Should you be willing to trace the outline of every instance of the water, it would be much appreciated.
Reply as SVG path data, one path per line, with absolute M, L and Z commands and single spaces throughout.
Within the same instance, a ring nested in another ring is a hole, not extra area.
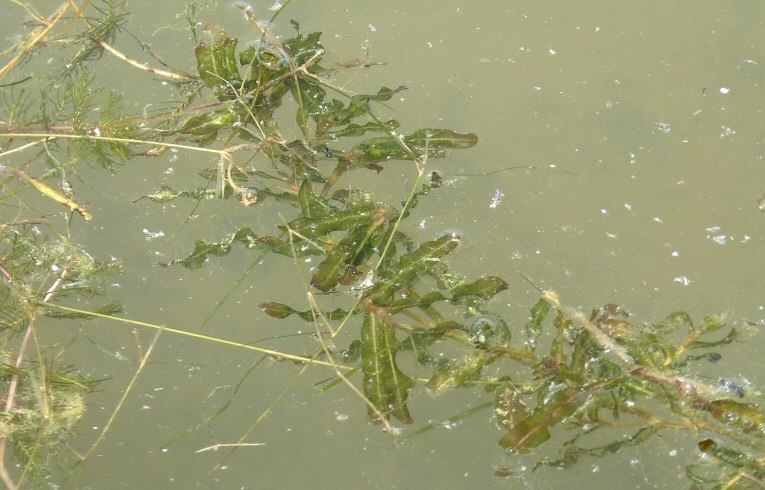
M 763 386 L 765 379 L 751 361 L 765 346 L 756 333 L 765 323 L 762 282 L 763 214 L 757 203 L 765 192 L 762 126 L 765 6 L 760 2 L 573 2 L 364 2 L 353 1 L 293 2 L 272 27 L 283 36 L 292 34 L 288 19 L 298 20 L 304 33 L 321 29 L 329 63 L 363 57 L 366 46 L 372 61 L 386 64 L 341 73 L 336 81 L 360 92 L 405 84 L 408 88 L 389 103 L 405 131 L 429 126 L 479 134 L 479 146 L 433 163 L 448 182 L 420 204 L 408 231 L 424 240 L 450 229 L 470 239 L 451 264 L 468 275 L 495 274 L 507 278 L 511 288 L 495 300 L 495 309 L 519 325 L 538 296 L 518 275 L 520 271 L 558 291 L 564 302 L 585 310 L 615 302 L 642 320 L 655 321 L 680 308 L 695 317 L 726 311 L 748 341 L 715 366 L 720 376 Z M 249 351 L 164 333 L 107 439 L 85 465 L 78 483 L 89 488 L 441 488 L 568 487 L 575 477 L 591 488 L 634 487 L 674 488 L 683 481 L 683 466 L 694 457 L 694 440 L 668 435 L 654 444 L 624 450 L 618 457 L 583 460 L 573 471 L 529 470 L 536 459 L 509 456 L 495 445 L 500 436 L 488 409 L 455 423 L 447 423 L 399 445 L 367 421 L 363 403 L 344 385 L 305 402 L 331 371 L 312 368 L 299 378 L 301 366 L 267 359 L 248 373 L 260 356 Z M 160 158 L 129 162 L 115 177 L 94 169 L 84 173 L 90 187 L 79 190 L 94 216 L 93 224 L 82 224 L 80 240 L 95 256 L 124 258 L 124 275 L 116 279 L 111 292 L 126 305 L 128 318 L 195 331 L 256 257 L 241 248 L 199 270 L 159 267 L 157 263 L 189 254 L 196 238 L 220 239 L 245 219 L 256 232 L 270 230 L 275 209 L 234 207 L 228 202 L 159 204 L 133 200 L 167 183 L 179 188 L 195 186 L 197 169 L 215 165 L 214 158 L 172 151 Z M 309 324 L 268 319 L 256 305 L 270 299 L 308 307 L 294 263 L 284 258 L 267 257 L 201 330 L 205 334 L 239 341 L 311 356 L 303 337 L 313 332 Z M 109 322 L 87 322 L 88 341 L 77 342 L 68 353 L 91 376 L 108 378 L 89 399 L 90 408 L 74 441 L 82 449 L 99 434 L 154 333 Z M 193 45 L 180 15 L 186 2 L 168 1 L 146 9 L 134 3 L 129 32 L 152 45 L 170 64 L 193 72 Z M 110 88 L 124 94 L 128 109 L 139 112 L 172 96 L 175 89 L 108 59 Z M 436 399 L 418 387 L 410 404 L 417 428 L 488 400 L 477 391 L 446 393 Z M 380 173 L 348 176 L 393 203 L 415 179 L 411 165 L 401 162 Z M 200 23 L 213 22 L 244 42 L 259 36 L 233 4 L 220 1 L 200 10 Z M 215 472 L 224 451 L 195 452 L 218 443 L 233 443 L 288 388 L 287 393 L 247 440 L 266 445 L 241 448 Z M 131 57 L 150 61 L 127 35 L 116 44 Z M 232 406 L 216 419 L 179 441 L 184 432 L 206 421 L 233 396 Z M 270 2 L 252 2 L 256 16 L 268 17 Z M 198 215 L 173 236 L 189 215 Z M 484 177 L 476 175 L 530 165 Z

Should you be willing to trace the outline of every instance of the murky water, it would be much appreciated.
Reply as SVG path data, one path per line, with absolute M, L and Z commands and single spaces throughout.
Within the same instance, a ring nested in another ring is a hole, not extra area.
M 469 275 L 494 274 L 507 278 L 511 289 L 495 299 L 495 310 L 519 325 L 538 296 L 519 276 L 520 271 L 559 291 L 566 303 L 585 309 L 615 302 L 648 322 L 680 309 L 697 316 L 727 312 L 747 340 L 715 367 L 733 378 L 765 385 L 760 354 L 765 346 L 757 331 L 765 325 L 763 285 L 765 216 L 756 203 L 765 192 L 764 113 L 765 3 L 754 1 L 647 2 L 643 1 L 467 2 L 462 0 L 362 2 L 355 0 L 316 2 L 294 0 L 273 27 L 276 33 L 291 35 L 290 18 L 298 21 L 305 32 L 321 30 L 330 63 L 362 57 L 365 45 L 372 61 L 387 64 L 340 73 L 334 82 L 361 92 L 404 84 L 409 88 L 389 104 L 404 131 L 421 127 L 446 127 L 480 135 L 478 147 L 432 162 L 448 183 L 420 204 L 408 231 L 425 240 L 456 229 L 469 241 L 449 263 Z M 107 439 L 85 465 L 77 484 L 91 488 L 471 488 L 569 488 L 573 480 L 591 488 L 684 486 L 683 466 L 694 458 L 694 440 L 664 438 L 601 460 L 583 460 L 574 470 L 528 469 L 536 459 L 509 456 L 495 445 L 499 436 L 490 409 L 398 444 L 367 422 L 364 404 L 343 385 L 310 400 L 315 384 L 333 373 L 267 360 L 252 368 L 260 356 L 244 350 L 164 333 Z M 198 270 L 158 267 L 158 262 L 187 255 L 198 238 L 217 240 L 246 220 L 255 231 L 271 229 L 276 209 L 245 209 L 226 202 L 159 204 L 134 200 L 166 183 L 178 188 L 196 185 L 195 173 L 215 160 L 176 151 L 158 159 L 130 162 L 115 176 L 88 170 L 86 196 L 96 220 L 83 226 L 81 240 L 95 256 L 125 258 L 124 272 L 111 290 L 126 306 L 128 318 L 195 331 L 257 257 L 241 249 Z M 302 338 L 279 337 L 311 330 L 310 326 L 267 318 L 256 305 L 270 299 L 302 306 L 306 300 L 294 263 L 270 256 L 245 276 L 241 285 L 200 331 L 205 334 L 311 356 Z M 152 340 L 153 332 L 107 322 L 88 322 L 87 337 L 69 351 L 78 365 L 95 377 L 109 377 L 89 399 L 90 409 L 75 440 L 84 449 L 98 435 L 137 366 L 136 359 Z M 193 46 L 181 14 L 186 1 L 130 3 L 134 16 L 126 29 L 150 44 L 172 65 L 194 71 Z M 133 112 L 151 109 L 173 95 L 173 88 L 108 59 L 112 85 Z M 417 428 L 490 400 L 479 391 L 432 396 L 419 388 L 410 405 Z M 402 161 L 380 173 L 351 177 L 391 203 L 403 199 L 416 174 Z M 199 22 L 213 22 L 244 41 L 258 36 L 231 2 L 219 2 L 200 8 Z M 265 445 L 242 448 L 216 470 L 224 451 L 195 452 L 217 443 L 234 443 L 286 389 L 286 394 L 247 440 Z M 149 60 L 129 36 L 121 37 L 117 46 L 137 59 Z M 253 2 L 255 13 L 267 18 L 269 2 Z M 510 467 L 514 473 L 504 479 L 494 475 L 495 467 Z M 215 420 L 208 421 L 230 399 L 232 405 Z M 189 215 L 197 216 L 173 236 Z

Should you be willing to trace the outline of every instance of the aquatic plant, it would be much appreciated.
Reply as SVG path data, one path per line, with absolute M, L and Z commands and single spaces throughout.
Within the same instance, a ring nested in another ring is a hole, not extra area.
M 504 279 L 493 276 L 465 278 L 453 272 L 446 261 L 463 239 L 451 231 L 419 243 L 407 230 L 407 219 L 422 199 L 442 190 L 439 174 L 427 172 L 430 160 L 477 145 L 477 135 L 436 127 L 400 132 L 400 121 L 379 118 L 376 109 L 406 87 L 384 88 L 362 95 L 332 84 L 330 76 L 342 67 L 327 66 L 320 32 L 304 33 L 293 20 L 293 36 L 281 41 L 248 10 L 243 11 L 259 34 L 261 42 L 243 49 L 222 30 L 206 29 L 196 47 L 197 76 L 177 70 L 150 69 L 121 54 L 109 44 L 125 20 L 119 2 L 109 2 L 100 16 L 81 16 L 83 31 L 65 38 L 72 54 L 65 70 L 56 73 L 34 104 L 23 78 L 3 86 L 4 203 L 26 209 L 25 216 L 4 223 L 0 264 L 5 283 L 1 298 L 7 339 L 23 327 L 31 337 L 38 314 L 66 320 L 98 317 L 255 350 L 268 355 L 334 371 L 334 377 L 320 387 L 321 394 L 344 384 L 357 395 L 370 420 L 397 439 L 413 437 L 433 427 L 431 423 L 407 433 L 395 426 L 422 420 L 407 404 L 414 388 L 435 392 L 481 387 L 492 401 L 467 408 L 447 423 L 492 408 L 500 433 L 495 443 L 506 452 L 532 454 L 551 441 L 559 441 L 557 457 L 541 456 L 536 468 L 572 466 L 584 458 L 603 457 L 650 440 L 665 431 L 685 431 L 698 437 L 699 462 L 687 466 L 687 478 L 697 484 L 725 486 L 762 484 L 765 423 L 760 405 L 734 381 L 698 378 L 697 365 L 714 362 L 739 334 L 716 315 L 694 322 L 689 314 L 677 311 L 656 324 L 635 323 L 621 307 L 609 304 L 586 315 L 565 305 L 554 291 L 536 286 L 541 296 L 522 326 L 491 312 L 491 299 L 508 288 Z M 212 153 L 218 166 L 199 171 L 200 185 L 189 189 L 162 186 L 141 197 L 156 202 L 219 199 L 257 211 L 266 201 L 278 201 L 292 212 L 273 224 L 273 234 L 259 235 L 244 223 L 217 241 L 197 239 L 190 254 L 162 265 L 198 269 L 242 246 L 272 260 L 313 259 L 310 279 L 304 282 L 307 307 L 287 305 L 276 298 L 264 298 L 259 307 L 272 318 L 297 318 L 311 324 L 321 345 L 312 356 L 301 356 L 121 317 L 116 303 L 92 306 L 101 292 L 97 275 L 116 269 L 113 262 L 100 263 L 64 238 L 36 234 L 46 223 L 37 208 L 65 211 L 65 231 L 71 219 L 95 219 L 66 183 L 66 175 L 76 175 L 81 161 L 93 162 L 112 172 L 135 156 L 155 156 L 171 148 Z M 26 464 L 24 472 L 45 475 L 43 451 L 53 453 L 84 410 L 82 395 L 94 385 L 44 353 L 53 347 L 38 344 L 35 364 L 25 359 L 27 335 L 13 363 L 11 352 L 3 353 L 10 389 L 2 420 L 3 446 L 9 441 Z M 101 94 L 86 65 L 105 53 L 178 83 L 187 95 L 174 109 L 148 118 L 123 116 L 117 96 Z M 387 166 L 412 165 L 417 176 L 404 202 L 391 204 L 358 187 L 342 186 L 347 172 L 367 172 L 368 178 L 385 179 Z M 17 52 L 0 74 L 7 77 L 45 39 L 70 7 L 62 6 Z M 149 347 L 112 417 L 113 422 L 152 351 Z M 422 367 L 420 377 L 401 366 L 402 355 Z M 261 415 L 229 450 L 246 445 L 246 436 L 264 419 Z M 45 198 L 31 206 L 21 196 L 27 190 Z M 447 345 L 458 354 L 447 359 L 434 353 Z M 109 428 L 109 423 L 91 450 L 78 456 L 84 462 Z M 4 468 L 1 475 L 8 486 L 18 485 Z M 15 159 L 39 148 L 29 162 Z M 75 294 L 86 306 L 64 301 Z M 495 468 L 497 476 L 511 474 L 510 468 Z

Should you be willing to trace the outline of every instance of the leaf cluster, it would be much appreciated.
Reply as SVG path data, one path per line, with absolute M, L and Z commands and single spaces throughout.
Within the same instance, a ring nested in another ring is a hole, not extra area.
M 432 372 L 421 386 L 434 392 L 479 385 L 494 396 L 494 412 L 501 435 L 499 446 L 516 454 L 535 451 L 558 434 L 574 433 L 563 445 L 561 459 L 542 459 L 539 465 L 569 467 L 585 456 L 600 457 L 644 442 L 665 430 L 707 430 L 721 439 L 705 444 L 702 453 L 713 455 L 724 479 L 744 475 L 761 480 L 757 459 L 725 457 L 737 446 L 756 453 L 762 449 L 759 439 L 765 431 L 761 407 L 742 399 L 743 389 L 727 389 L 730 385 L 693 377 L 698 363 L 715 362 L 721 349 L 738 337 L 734 328 L 722 337 L 714 335 L 725 326 L 721 317 L 707 317 L 697 326 L 685 312 L 674 313 L 656 325 L 634 324 L 620 307 L 607 305 L 586 318 L 544 295 L 530 311 L 530 320 L 518 330 L 487 310 L 487 303 L 508 286 L 502 278 L 486 276 L 470 281 L 451 273 L 444 259 L 459 246 L 461 238 L 451 233 L 419 244 L 400 228 L 418 200 L 438 187 L 436 180 L 416 187 L 402 208 L 374 200 L 362 190 L 336 189 L 341 174 L 352 169 L 380 170 L 391 160 L 411 161 L 420 171 L 429 158 L 443 157 L 447 150 L 469 148 L 477 142 L 475 135 L 430 128 L 400 136 L 396 120 L 383 121 L 375 115 L 372 104 L 388 101 L 399 89 L 382 88 L 375 94 L 347 95 L 320 76 L 329 72 L 319 64 L 324 53 L 319 33 L 301 34 L 280 43 L 265 37 L 260 45 L 236 53 L 237 42 L 220 32 L 210 44 L 201 43 L 196 51 L 200 77 L 224 107 L 189 118 L 180 130 L 202 144 L 238 137 L 271 161 L 272 172 L 234 167 L 221 197 L 231 197 L 249 179 L 260 184 L 251 188 L 257 202 L 270 197 L 290 204 L 296 213 L 270 235 L 258 235 L 244 226 L 219 242 L 197 241 L 192 255 L 173 261 L 189 268 L 200 268 L 213 256 L 226 256 L 234 244 L 294 258 L 315 256 L 309 284 L 319 293 L 353 297 L 353 308 L 324 309 L 313 303 L 305 310 L 270 300 L 259 305 L 268 316 L 283 319 L 294 316 L 335 334 L 356 318 L 361 330 L 344 352 L 320 352 L 340 363 L 356 362 L 371 421 L 387 424 L 391 416 L 405 425 L 414 421 L 406 402 L 419 379 L 399 366 L 398 356 L 412 350 L 418 363 Z M 288 93 L 298 106 L 294 120 L 302 136 L 289 142 L 282 139 L 272 118 Z M 146 197 L 163 202 L 181 197 L 206 199 L 214 196 L 205 187 L 181 192 L 166 188 Z M 448 360 L 436 353 L 448 344 L 459 346 L 464 357 Z M 596 445 L 586 443 L 593 431 L 599 434 Z M 324 170 L 326 160 L 335 164 L 330 172 Z M 200 175 L 212 181 L 214 169 Z M 344 96 L 344 100 L 329 97 L 330 91 Z M 689 475 L 702 474 L 689 464 Z

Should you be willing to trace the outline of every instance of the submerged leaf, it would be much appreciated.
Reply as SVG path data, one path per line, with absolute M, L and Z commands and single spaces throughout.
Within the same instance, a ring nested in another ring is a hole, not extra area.
M 434 391 L 441 391 L 445 389 L 464 385 L 469 381 L 478 377 L 484 367 L 493 360 L 491 357 L 487 358 L 487 351 L 478 351 L 473 357 L 462 364 L 457 366 L 450 365 L 443 368 L 433 375 L 427 383 L 426 387 Z
M 312 185 L 309 179 L 304 179 L 298 192 L 298 202 L 301 208 L 304 218 L 313 219 L 325 216 L 328 206 L 325 201 L 317 196 L 313 192 Z
M 538 447 L 551 438 L 549 429 L 557 424 L 575 412 L 579 404 L 578 397 L 579 393 L 572 389 L 564 388 L 551 393 L 547 393 L 530 415 L 517 421 L 513 420 L 514 424 L 508 428 L 508 432 L 499 442 L 500 447 L 522 453 L 528 452 Z
M 218 191 L 206 188 L 201 188 L 191 191 L 184 190 L 180 191 L 176 191 L 168 185 L 162 185 L 157 192 L 142 196 L 135 201 L 145 198 L 155 202 L 167 203 L 175 200 L 179 198 L 190 198 L 198 200 L 202 200 L 213 199 L 217 197 L 217 192 Z
M 409 391 L 415 384 L 413 379 L 401 372 L 396 363 L 395 356 L 399 348 L 399 343 L 395 336 L 395 327 L 366 311 L 362 327 L 361 339 L 363 382 L 364 394 L 377 411 L 368 408 L 370 420 L 380 423 L 378 412 L 385 417 L 391 414 L 402 423 L 408 424 L 413 421 L 406 405 L 406 401 Z
M 381 274 L 383 281 L 373 290 L 380 293 L 383 298 L 391 296 L 397 290 L 408 287 L 413 283 L 418 274 L 426 270 L 457 247 L 460 239 L 452 234 L 447 234 L 435 240 L 425 242 L 416 250 L 401 257 L 396 265 L 385 269 Z
M 195 51 L 199 75 L 203 82 L 210 88 L 220 100 L 231 100 L 236 98 L 233 88 L 238 89 L 242 82 L 238 69 L 238 65 L 235 53 L 236 46 L 238 41 L 227 36 L 224 31 L 220 31 L 211 45 L 200 42 Z
M 294 314 L 306 321 L 314 321 L 318 315 L 312 309 L 304 310 L 296 310 L 285 304 L 274 302 L 266 302 L 258 305 L 267 315 L 281 319 L 286 318 Z M 321 316 L 328 320 L 342 320 L 351 312 L 338 308 L 328 312 L 322 312 Z
M 455 288 L 452 292 L 452 301 L 458 300 L 466 296 L 476 296 L 484 300 L 488 300 L 501 291 L 507 289 L 508 285 L 503 279 L 493 276 L 484 276 L 469 284 L 463 284 Z
M 412 134 L 401 138 L 389 136 L 373 138 L 358 144 L 346 152 L 340 152 L 341 157 L 351 163 L 367 165 L 390 160 L 405 160 L 417 158 L 427 153 L 430 157 L 437 158 L 445 156 L 447 149 L 465 149 L 473 146 L 479 141 L 475 134 L 462 134 L 446 129 L 421 129 Z
M 528 345 L 532 350 L 536 347 L 538 338 L 542 330 L 542 322 L 550 310 L 550 305 L 544 298 L 540 298 L 537 302 L 531 309 L 531 317 L 525 326 L 525 330 L 528 340 Z
M 344 277 L 351 281 L 354 277 L 358 278 L 361 274 L 355 274 L 353 270 L 364 263 L 374 254 L 383 236 L 382 224 L 387 220 L 387 211 L 383 208 L 378 208 L 378 212 L 373 215 L 368 223 L 359 224 L 352 230 L 337 244 L 331 250 L 324 261 L 320 263 L 311 280 L 311 284 L 322 291 L 327 292 L 335 288 Z

